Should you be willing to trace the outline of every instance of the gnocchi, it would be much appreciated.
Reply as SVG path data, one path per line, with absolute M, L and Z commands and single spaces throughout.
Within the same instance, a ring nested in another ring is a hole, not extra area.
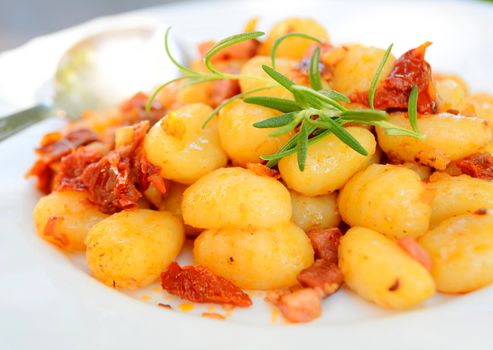
M 333 69 L 333 77 L 330 83 L 332 89 L 339 91 L 349 96 L 357 92 L 364 92 L 369 90 L 372 79 L 385 53 L 386 50 L 372 47 L 365 47 L 358 45 L 347 46 L 345 54 L 338 60 Z M 390 55 L 382 70 L 382 73 L 379 81 L 389 74 L 395 61 L 395 57 Z
M 157 279 L 162 271 L 173 261 L 180 251 L 184 241 L 184 233 L 182 224 L 176 217 L 169 213 L 162 211 L 156 211 L 145 209 L 131 209 L 114 214 L 92 227 L 86 238 L 86 259 L 92 274 L 108 286 L 125 289 L 134 289 L 146 286 Z
M 227 162 L 227 156 L 220 145 L 217 127 L 217 121 L 211 121 L 203 130 L 202 125 L 212 110 L 209 106 L 202 104 L 189 104 L 171 112 L 151 128 L 144 141 L 144 147 L 145 153 L 150 162 L 161 167 L 161 177 L 185 184 L 191 184 L 204 175 L 215 169 L 225 166 Z
M 296 277 L 299 272 L 313 263 L 313 249 L 307 236 L 300 228 L 293 224 L 287 223 L 270 228 L 233 228 L 213 229 L 205 231 L 197 238 L 194 244 L 194 259 L 197 264 L 207 267 L 215 273 L 226 278 L 242 288 L 249 289 L 273 289 L 294 286 L 297 282 Z
M 277 129 L 264 129 L 253 127 L 254 123 L 276 116 L 280 113 L 274 110 L 260 106 L 246 103 L 241 101 L 237 101 L 232 103 L 220 111 L 218 124 L 219 136 L 222 147 L 234 164 L 244 166 L 248 163 L 254 163 L 261 162 L 260 156 L 275 153 L 282 145 L 286 143 L 293 134 L 293 132 L 289 132 L 285 134 L 275 137 L 269 135 Z
M 340 193 L 338 200 L 339 209 L 343 220 L 351 226 L 360 226 L 369 228 L 393 238 L 408 236 L 418 237 L 422 235 L 428 230 L 431 213 L 431 202 L 433 193 L 429 191 L 415 172 L 405 168 L 392 165 L 381 165 L 373 164 L 363 171 L 357 174 L 348 181 Z
M 327 31 L 321 24 L 314 20 L 309 18 L 290 18 L 279 22 L 274 25 L 265 41 L 261 45 L 259 49 L 259 54 L 267 56 L 271 54 L 271 50 L 274 42 L 282 36 L 294 32 L 299 32 L 310 35 L 318 39 L 324 40 L 328 40 L 329 38 Z M 277 56 L 280 57 L 298 60 L 303 58 L 307 50 L 314 42 L 306 38 L 292 37 L 284 40 L 279 46 L 277 50 Z
M 348 127 L 347 130 L 365 149 L 369 154 L 366 156 L 359 154 L 337 138 L 334 134 L 330 134 L 312 145 L 308 150 L 306 163 L 304 171 L 300 171 L 295 153 L 282 159 L 279 163 L 279 170 L 281 175 L 287 186 L 291 189 L 308 196 L 313 196 L 327 194 L 341 188 L 351 176 L 360 170 L 364 169 L 370 162 L 372 156 L 375 152 L 376 146 L 375 138 L 371 132 L 363 128 L 357 127 Z
M 432 228 L 436 226 L 446 219 L 455 216 L 474 212 L 481 208 L 493 208 L 493 183 L 484 180 L 473 178 L 467 175 L 452 176 L 442 173 L 435 173 L 430 180 L 429 187 L 436 193 L 431 204 L 432 211 L 431 213 L 430 224 Z
M 366 300 L 387 308 L 400 309 L 409 308 L 423 302 L 435 293 L 435 284 L 429 272 L 421 265 L 404 252 L 397 244 L 376 231 L 360 227 L 353 227 L 342 237 L 339 249 L 339 265 L 343 272 L 345 281 L 348 287 Z
M 212 229 L 218 229 L 229 226 L 233 226 L 242 228 L 255 227 L 261 228 L 272 227 L 278 224 L 290 221 L 292 212 L 291 201 L 288 190 L 279 182 L 271 178 L 257 175 L 251 171 L 241 168 L 221 168 L 205 176 L 189 187 L 184 193 L 182 207 L 184 222 L 189 225 L 197 228 Z
M 445 169 L 450 162 L 461 159 L 476 152 L 491 141 L 492 135 L 488 122 L 480 118 L 442 113 L 443 114 L 430 115 L 419 119 L 419 129 L 424 136 L 423 140 L 418 139 L 407 136 L 400 136 L 388 135 L 382 128 L 376 127 L 379 144 L 383 151 L 393 160 L 415 162 L 441 170 Z M 410 129 L 409 122 L 404 114 L 394 114 L 389 117 L 388 121 L 402 127 Z
M 493 214 L 488 209 L 474 214 L 466 214 L 450 218 L 442 222 L 435 228 L 420 238 L 419 243 L 425 248 L 432 258 L 432 273 L 438 290 L 445 293 L 466 293 L 485 286 L 493 282 Z
M 54 192 L 40 199 L 34 209 L 33 216 L 37 233 L 40 237 L 49 242 L 64 250 L 71 251 L 80 251 L 85 249 L 84 240 L 91 227 L 108 216 L 99 211 L 98 208 L 89 202 L 87 194 L 83 192 L 66 190 L 68 191 Z
M 316 229 L 322 229 L 336 227 L 340 224 L 341 221 L 337 206 L 337 193 L 331 193 L 314 197 L 306 196 L 298 193 L 294 191 L 290 191 L 291 198 L 292 202 L 293 220 L 294 223 L 306 232 Z

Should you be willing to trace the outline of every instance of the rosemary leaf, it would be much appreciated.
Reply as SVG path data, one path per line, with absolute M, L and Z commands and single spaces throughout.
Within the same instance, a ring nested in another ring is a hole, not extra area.
M 309 79 L 311 87 L 315 90 L 320 90 L 323 88 L 320 73 L 320 47 L 317 47 L 314 51 L 310 61 L 309 70 Z
M 259 128 L 275 128 L 284 126 L 290 123 L 294 120 L 295 116 L 295 112 L 291 112 L 279 115 L 278 115 L 274 117 L 266 119 L 262 121 L 253 124 L 254 127 Z
M 318 43 L 321 43 L 321 40 L 317 38 L 307 34 L 298 32 L 292 32 L 284 35 L 278 38 L 274 43 L 271 49 L 271 60 L 272 68 L 276 69 L 275 68 L 276 65 L 275 62 L 277 50 L 280 44 L 286 39 L 290 37 L 299 37 L 311 40 Z
M 183 74 L 196 75 L 197 75 L 197 72 L 180 64 L 172 55 L 169 48 L 169 33 L 172 27 L 168 27 L 165 34 L 164 43 L 165 51 L 168 57 L 171 61 Z
M 352 120 L 353 122 L 357 122 L 361 121 L 364 122 L 368 122 L 379 121 L 388 119 L 388 115 L 386 112 L 378 110 L 372 110 L 365 109 L 361 110 L 348 110 L 341 113 L 340 116 L 343 119 L 348 120 Z
M 406 129 L 398 126 L 387 121 L 377 121 L 372 124 L 381 128 L 385 129 L 386 134 L 394 136 L 407 136 L 419 139 L 425 139 L 425 136 L 421 133 Z
M 169 81 L 155 89 L 154 91 L 148 99 L 146 105 L 145 110 L 148 115 L 151 112 L 152 104 L 156 98 L 159 93 L 166 87 L 173 83 L 183 80 L 186 77 L 180 77 Z
M 308 140 L 309 134 L 305 123 L 302 123 L 301 128 L 299 133 L 299 137 L 297 145 L 297 158 L 298 166 L 300 171 L 304 171 L 307 156 Z
M 378 83 L 383 69 L 389 57 L 393 47 L 392 43 L 387 49 L 372 79 L 370 87 L 368 94 L 368 99 L 369 105 L 371 109 L 374 109 L 374 99 L 377 86 Z
M 288 133 L 292 131 L 296 128 L 300 121 L 299 118 L 296 118 L 284 126 L 276 130 L 269 134 L 269 136 L 274 137 L 275 137 Z
M 285 76 L 274 69 L 266 65 L 262 65 L 263 70 L 273 79 L 279 84 L 288 90 L 292 92 L 292 87 L 297 85 L 291 80 Z
M 410 94 L 408 104 L 408 116 L 410 124 L 413 130 L 417 133 L 419 133 L 418 127 L 417 106 L 419 91 L 419 90 L 417 86 L 413 86 L 413 87 Z
M 244 102 L 258 105 L 278 110 L 282 112 L 287 113 L 295 111 L 299 111 L 301 109 L 296 102 L 296 101 L 280 98 L 264 96 L 255 96 L 249 97 L 244 99 Z
M 338 103 L 338 102 L 331 98 L 312 89 L 303 86 L 297 85 L 293 85 L 295 86 L 291 86 L 291 90 L 293 90 L 296 94 L 296 92 L 304 94 L 302 95 L 308 97 L 312 97 L 315 99 L 325 103 L 341 111 L 345 111 L 347 109 Z M 313 107 L 316 108 L 318 107 Z
M 266 34 L 262 32 L 246 32 L 248 33 L 243 33 L 231 36 L 224 39 L 215 44 L 204 56 L 204 62 L 209 71 L 213 72 L 217 74 L 221 74 L 221 72 L 216 69 L 211 62 L 212 57 L 219 52 L 224 49 L 235 44 L 249 40 L 257 38 Z
M 334 100 L 343 102 L 350 103 L 351 101 L 347 96 L 341 93 L 334 90 L 320 90 L 318 92 Z
M 357 152 L 365 156 L 368 156 L 368 151 L 345 129 L 341 125 L 330 118 L 324 118 L 323 120 L 332 125 L 330 129 L 333 134 L 350 147 Z

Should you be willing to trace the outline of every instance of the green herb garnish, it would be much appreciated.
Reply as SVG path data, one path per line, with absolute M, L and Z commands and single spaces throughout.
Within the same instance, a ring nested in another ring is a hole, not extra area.
M 281 36 L 275 41 L 271 49 L 271 60 L 272 68 L 276 69 L 276 58 L 277 50 L 279 46 L 282 42 L 288 38 L 293 37 L 299 37 L 311 40 L 315 42 L 320 44 L 321 40 L 317 38 L 307 34 L 298 32 L 292 32 Z
M 308 75 L 311 87 L 299 85 L 275 69 L 275 59 L 276 51 L 280 43 L 287 38 L 295 36 L 306 38 L 321 43 L 318 39 L 302 33 L 289 33 L 279 38 L 272 47 L 272 66 L 263 65 L 262 69 L 270 78 L 225 73 L 218 70 L 211 62 L 212 57 L 223 49 L 235 44 L 260 37 L 262 32 L 245 33 L 231 36 L 217 43 L 204 55 L 204 62 L 207 72 L 198 72 L 183 66 L 172 57 L 168 45 L 169 28 L 165 36 L 165 45 L 166 53 L 183 75 L 159 87 L 151 96 L 146 107 L 148 113 L 156 95 L 165 87 L 172 83 L 187 85 L 202 83 L 208 81 L 227 79 L 258 79 L 272 84 L 233 96 L 214 109 L 204 122 L 203 127 L 228 104 L 242 98 L 244 102 L 275 109 L 282 113 L 252 125 L 257 128 L 269 128 L 276 129 L 270 135 L 274 137 L 288 133 L 294 133 L 291 137 L 276 153 L 260 157 L 267 161 L 267 166 L 273 167 L 283 158 L 296 153 L 299 170 L 304 171 L 307 159 L 309 146 L 332 133 L 355 151 L 366 156 L 369 152 L 343 127 L 347 124 L 352 123 L 377 126 L 384 129 L 388 135 L 408 136 L 423 139 L 417 128 L 417 88 L 413 88 L 409 100 L 408 112 L 412 130 L 405 129 L 387 121 L 389 115 L 384 111 L 374 109 L 373 101 L 377 84 L 384 66 L 391 52 L 392 44 L 387 50 L 372 80 L 368 98 L 371 109 L 349 109 L 339 102 L 350 103 L 350 99 L 342 93 L 333 90 L 323 89 L 322 80 L 320 76 L 320 47 L 315 49 L 310 60 Z M 292 94 L 293 100 L 267 96 L 246 96 L 272 88 L 278 85 L 282 86 Z
M 383 69 L 391 53 L 393 47 L 392 43 L 387 49 L 372 79 L 368 95 L 368 99 L 369 105 L 371 109 L 374 109 L 374 99 L 377 86 Z
M 417 86 L 413 86 L 413 87 L 410 94 L 408 102 L 408 117 L 410 124 L 412 128 L 415 132 L 419 133 L 418 127 L 417 110 L 417 104 L 418 100 L 419 90 Z

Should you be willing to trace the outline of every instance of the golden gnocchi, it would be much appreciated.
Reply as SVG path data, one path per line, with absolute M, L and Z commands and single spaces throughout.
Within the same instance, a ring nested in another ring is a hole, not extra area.
M 438 290 L 447 293 L 466 293 L 485 286 L 493 282 L 493 214 L 488 210 L 482 210 L 474 214 L 465 214 L 442 221 L 438 226 L 420 238 L 419 243 L 425 248 L 432 258 L 432 274 Z
M 430 180 L 429 186 L 435 193 L 431 206 L 432 210 L 431 212 L 430 225 L 433 228 L 446 219 L 455 216 L 474 212 L 479 209 L 484 208 L 493 208 L 493 183 L 484 180 L 473 178 L 467 175 L 453 176 L 443 173 L 435 173 Z
M 339 249 L 339 264 L 343 272 L 346 283 L 348 287 L 367 300 L 387 308 L 400 309 L 408 308 L 420 303 L 432 296 L 435 291 L 434 282 L 430 274 L 425 268 L 412 258 L 394 242 L 374 230 L 358 227 L 353 227 L 343 236 Z
M 79 251 L 85 249 L 84 241 L 89 230 L 97 223 L 107 217 L 104 213 L 100 212 L 97 207 L 90 203 L 86 193 L 77 191 L 63 191 L 61 192 L 54 192 L 40 199 L 33 211 L 33 216 L 37 233 L 40 237 L 64 250 L 71 251 Z
M 202 104 L 189 104 L 171 112 L 151 128 L 144 141 L 144 147 L 145 153 L 150 162 L 157 165 L 161 168 L 161 174 L 163 178 L 190 185 L 202 176 L 215 169 L 225 166 L 227 162 L 227 157 L 220 145 L 217 127 L 217 121 L 212 121 L 203 130 L 202 125 L 212 110 L 209 106 Z
M 409 169 L 392 165 L 379 165 L 373 164 L 363 171 L 357 174 L 346 183 L 338 198 L 339 209 L 343 220 L 352 226 L 360 226 L 369 228 L 393 238 L 408 236 L 418 237 L 428 230 L 431 213 L 431 208 L 430 204 L 433 193 L 429 191 L 415 172 Z
M 288 190 L 279 182 L 271 178 L 257 175 L 250 171 L 242 168 L 223 168 L 210 173 L 189 187 L 184 193 L 182 205 L 182 212 L 185 223 L 196 228 L 215 229 L 231 226 L 246 228 L 251 227 L 272 227 L 281 223 L 290 221 L 292 212 L 291 199 Z
M 341 188 L 350 177 L 360 170 L 363 169 L 370 163 L 371 157 L 375 152 L 376 146 L 375 138 L 371 132 L 363 128 L 355 127 L 348 127 L 347 130 L 352 136 L 360 142 L 368 153 L 366 156 L 359 154 L 337 138 L 334 134 L 330 134 L 314 144 L 309 148 L 305 168 L 302 172 L 298 166 L 296 155 L 291 155 L 284 158 L 279 162 L 279 171 L 283 179 L 289 188 L 305 195 L 312 196 L 327 194 Z
M 443 114 L 430 115 L 419 119 L 419 129 L 424 136 L 423 140 L 418 139 L 407 136 L 397 136 L 389 135 L 381 128 L 377 128 L 378 142 L 383 151 L 393 160 L 415 162 L 442 170 L 452 161 L 461 159 L 476 152 L 491 141 L 492 136 L 488 122 L 480 118 L 442 113 Z M 387 120 L 403 128 L 410 129 L 409 122 L 404 114 L 394 114 Z
M 233 228 L 213 229 L 203 232 L 196 240 L 194 244 L 194 259 L 199 265 L 207 267 L 215 273 L 226 278 L 242 288 L 249 289 L 274 289 L 293 286 L 297 283 L 296 277 L 301 270 L 310 266 L 313 262 L 313 249 L 308 238 L 302 229 L 293 224 L 288 223 L 269 228 Z
M 157 279 L 162 271 L 176 258 L 184 242 L 184 233 L 182 224 L 176 217 L 167 212 L 144 209 L 131 209 L 114 214 L 92 227 L 86 238 L 86 259 L 92 274 L 108 286 L 125 289 L 134 289 L 148 285 Z

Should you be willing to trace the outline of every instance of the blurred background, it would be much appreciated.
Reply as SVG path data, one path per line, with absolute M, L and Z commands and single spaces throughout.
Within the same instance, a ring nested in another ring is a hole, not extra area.
M 147 7 L 160 5 L 173 2 L 182 2 L 186 0 L 69 0 L 0 0 L 0 51 L 6 50 L 16 47 L 37 36 L 45 34 L 73 26 L 96 17 L 124 12 Z M 196 1 L 215 1 L 213 0 L 193 0 Z
M 31 38 L 73 26 L 96 17 L 124 12 L 142 8 L 170 3 L 182 2 L 190 0 L 0 0 L 0 51 L 8 50 L 24 43 Z M 264 0 L 268 1 L 277 1 L 282 3 L 282 0 Z M 213 0 L 192 0 L 196 1 L 215 1 Z M 249 1 L 247 0 L 228 0 L 232 1 Z M 481 1 L 479 0 L 462 0 L 466 1 Z

